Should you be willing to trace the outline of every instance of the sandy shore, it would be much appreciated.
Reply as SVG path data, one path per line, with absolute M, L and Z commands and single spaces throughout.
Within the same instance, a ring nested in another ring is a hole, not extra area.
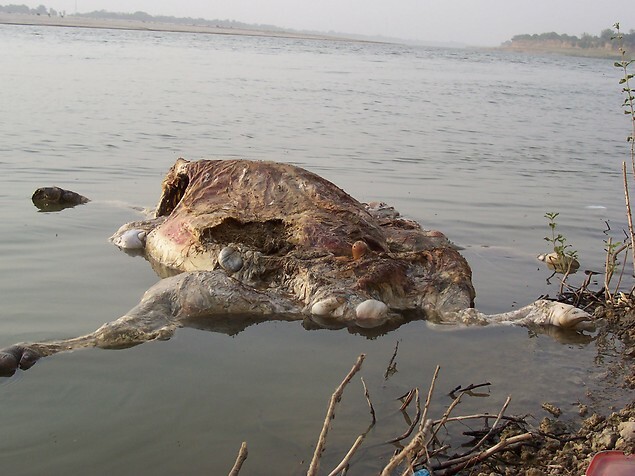
M 191 24 L 176 24 L 138 21 L 134 20 L 98 19 L 68 15 L 64 17 L 10 13 L 0 12 L 0 24 L 13 25 L 27 25 L 82 28 L 112 29 L 169 32 L 179 32 L 213 34 L 290 38 L 341 41 L 356 41 L 348 38 L 321 35 L 307 34 L 294 32 L 228 28 Z

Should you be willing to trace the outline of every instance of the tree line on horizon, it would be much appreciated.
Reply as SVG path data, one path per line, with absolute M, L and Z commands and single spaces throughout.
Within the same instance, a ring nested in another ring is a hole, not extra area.
M 209 20 L 201 18 L 162 16 L 154 16 L 142 11 L 131 13 L 110 12 L 105 10 L 100 10 L 87 13 L 75 13 L 74 16 L 80 17 L 123 20 L 129 20 L 145 22 L 152 22 L 193 25 L 192 24 L 226 28 L 247 29 L 255 29 L 273 31 L 291 31 L 288 29 L 283 29 L 272 25 L 258 24 L 248 24 L 229 19 L 223 20 Z M 67 12 L 58 12 L 51 8 L 41 5 L 35 8 L 30 8 L 25 5 L 10 4 L 5 6 L 0 5 L 0 12 L 13 13 L 54 16 L 65 16 Z
M 9 4 L 5 6 L 0 5 L 0 12 L 10 13 L 33 14 L 33 15 L 64 16 L 66 12 L 58 12 L 52 8 L 50 9 L 43 5 L 39 5 L 38 7 L 34 8 L 30 8 L 26 5 Z
M 593 48 L 611 49 L 618 50 L 618 44 L 613 39 L 616 33 L 613 29 L 604 29 L 598 37 L 587 33 L 583 33 L 580 38 L 574 35 L 560 34 L 552 32 L 537 34 L 525 34 L 515 35 L 506 45 L 511 46 L 528 43 L 537 45 L 544 44 L 552 45 L 557 44 L 562 47 L 569 48 L 580 48 L 584 49 Z M 635 48 L 635 30 L 631 29 L 628 33 L 622 33 L 622 41 L 624 46 L 631 50 Z
M 551 47 L 591 49 L 596 48 L 614 50 L 618 50 L 618 43 L 612 40 L 615 35 L 614 29 L 604 29 L 598 37 L 584 32 L 580 37 L 552 32 L 537 34 L 521 34 L 513 36 L 511 40 L 505 42 L 502 46 L 521 46 L 526 45 L 539 46 L 543 45 Z M 253 29 L 272 31 L 296 31 L 292 29 L 284 29 L 276 26 L 264 24 L 249 24 L 227 19 L 222 20 L 217 19 L 211 20 L 200 18 L 165 16 L 154 16 L 142 11 L 131 13 L 112 12 L 103 10 L 86 13 L 75 13 L 74 16 L 80 17 L 165 23 L 193 25 L 201 25 L 220 28 Z M 35 8 L 31 8 L 26 5 L 10 4 L 5 6 L 0 5 L 0 12 L 55 16 L 66 16 L 66 11 L 58 12 L 41 4 Z M 631 29 L 628 33 L 622 33 L 622 42 L 624 47 L 631 51 L 635 50 L 635 30 Z

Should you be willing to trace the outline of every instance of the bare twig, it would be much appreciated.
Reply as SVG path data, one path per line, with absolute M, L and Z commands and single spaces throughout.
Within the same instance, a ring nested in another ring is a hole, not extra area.
M 426 399 L 424 406 L 423 413 L 419 430 L 420 433 L 425 440 L 426 431 L 425 429 L 427 425 L 428 432 L 432 427 L 432 420 L 428 420 L 427 416 L 437 378 L 441 367 L 437 365 L 431 381 Z M 418 458 L 420 453 L 425 453 L 425 462 L 429 461 L 431 456 L 428 450 L 428 442 L 424 441 L 423 450 L 418 453 L 417 458 Z
M 409 456 L 424 452 L 428 456 L 427 446 L 426 442 L 430 440 L 428 436 L 431 430 L 433 424 L 432 420 L 426 420 L 435 385 L 441 367 L 437 365 L 431 382 L 425 404 L 424 405 L 423 414 L 420 427 L 418 432 L 412 439 L 399 453 L 395 454 L 381 472 L 381 476 L 389 476 L 393 470 L 397 468 L 401 464 L 403 460 Z
M 496 417 L 491 414 L 475 414 L 473 415 L 467 415 L 455 417 L 450 417 L 445 420 L 446 422 L 461 421 L 473 419 L 483 419 L 487 420 L 488 419 Z M 524 418 L 504 416 L 503 414 L 500 419 L 520 423 L 525 423 Z M 441 419 L 432 423 L 436 424 L 435 425 L 440 423 Z
M 352 378 L 360 369 L 365 357 L 365 354 L 361 354 L 352 368 L 344 379 L 332 395 L 329 402 L 325 419 L 312 460 L 307 472 L 307 476 L 315 476 L 319 469 L 320 458 L 324 450 L 326 439 L 330 426 L 330 424 L 334 417 L 335 406 L 341 399 L 345 386 L 349 383 Z
M 628 245 L 624 245 L 619 251 L 618 249 L 618 253 L 622 251 L 620 250 L 626 249 L 625 253 L 625 257 L 623 261 L 622 260 L 622 265 L 619 276 L 618 281 L 615 287 L 615 289 L 614 296 L 618 291 L 621 285 L 622 279 L 624 275 L 625 271 L 626 261 L 628 256 L 628 252 L 629 248 Z
M 329 476 L 334 476 L 347 468 L 351 458 L 360 446 L 367 435 L 374 426 L 376 422 L 376 416 L 364 379 L 360 378 L 363 386 L 366 399 L 369 406 L 372 419 L 371 423 L 364 433 L 360 434 L 355 441 L 345 456 L 335 469 L 329 473 Z
M 433 432 L 432 437 L 435 438 L 437 434 L 440 429 L 447 421 L 453 409 L 459 404 L 461 399 L 465 392 L 461 391 L 457 397 L 453 401 L 448 408 L 442 417 L 438 422 L 435 422 L 436 428 Z
M 397 372 L 397 366 L 395 360 L 397 355 L 399 343 L 397 340 L 393 354 L 390 360 L 384 375 L 384 380 L 388 380 L 388 378 Z
M 622 161 L 622 173 L 623 177 L 625 198 L 628 223 L 628 227 L 630 239 L 631 246 L 635 246 L 635 231 L 633 225 L 633 221 L 630 200 L 627 179 L 626 162 Z M 632 253 L 633 267 L 635 271 L 635 251 Z M 633 166 L 635 170 L 635 162 Z
M 610 289 L 610 284 L 615 268 L 616 256 L 612 249 L 612 238 L 608 236 L 607 241 L 605 267 L 604 279 L 605 299 L 608 301 L 612 301 L 612 295 Z
M 431 382 L 425 404 L 424 405 L 423 412 L 420 429 L 420 432 L 423 431 L 423 426 L 426 424 L 427 416 L 435 385 L 440 369 L 440 365 L 437 365 Z
M 569 266 L 564 274 L 562 278 L 560 278 L 560 285 L 558 294 L 561 295 L 562 295 L 565 284 L 567 280 L 571 273 L 570 268 L 571 270 L 570 266 Z
M 473 452 L 479 448 L 492 434 L 496 428 L 509 404 L 511 400 L 511 396 L 508 396 L 506 400 L 498 414 L 496 419 L 494 423 L 486 434 L 468 451 L 463 454 L 466 455 Z
M 229 476 L 237 476 L 242 466 L 248 455 L 247 444 L 246 442 L 242 442 L 237 458 L 230 472 L 229 471 Z
M 476 384 L 471 384 L 467 386 L 467 387 L 463 389 L 459 386 L 452 390 L 449 394 L 449 395 L 452 399 L 456 398 L 455 392 L 459 391 L 459 390 L 464 393 L 470 392 L 470 391 L 475 389 L 478 388 L 486 386 L 490 386 L 492 384 L 489 382 L 484 382 L 486 383 Z
M 364 394 L 368 403 L 370 411 L 372 418 L 372 424 L 374 425 L 376 421 L 376 416 L 374 408 L 370 399 L 370 397 L 364 379 L 362 378 L 364 377 L 360 378 L 364 389 Z
M 415 395 L 415 393 L 419 390 L 416 388 L 412 388 L 408 393 L 403 396 L 399 398 L 399 400 L 403 399 L 404 400 L 399 410 L 404 411 L 406 407 L 410 404 Z
M 490 448 L 481 452 L 476 455 L 469 455 L 457 458 L 451 459 L 432 467 L 435 476 L 444 476 L 453 475 L 466 468 L 483 461 L 498 452 L 513 445 L 524 442 L 533 438 L 533 434 L 529 432 L 502 440 L 498 443 Z M 439 471 L 439 470 L 448 468 L 446 471 Z
M 366 435 L 370 429 L 374 425 L 371 425 L 363 434 L 359 435 L 345 456 L 339 464 L 329 474 L 329 476 L 334 476 L 346 468 L 350 460 L 359 447 L 363 441 Z
M 389 444 L 395 443 L 404 439 L 408 437 L 412 432 L 416 426 L 419 421 L 421 415 L 421 411 L 419 394 L 419 390 L 417 387 L 415 390 L 416 414 L 414 419 L 408 429 L 402 435 L 385 442 Z
M 410 455 L 418 451 L 420 447 L 425 446 L 424 440 L 431 426 L 431 419 L 424 426 L 422 431 L 417 433 L 408 444 L 407 446 L 403 448 L 400 452 L 393 456 L 387 465 L 382 471 L 380 476 L 389 476 L 393 470 L 397 468 L 402 462 L 406 458 Z

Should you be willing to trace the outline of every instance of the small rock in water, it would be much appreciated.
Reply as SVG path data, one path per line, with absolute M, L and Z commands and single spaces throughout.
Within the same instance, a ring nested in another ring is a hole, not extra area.
M 618 442 L 620 447 L 626 449 L 630 451 L 635 451 L 635 421 L 629 421 L 627 422 L 622 422 L 619 427 L 619 431 L 620 441 Z
M 550 403 L 546 402 L 542 404 L 542 408 L 557 418 L 561 415 L 562 412 L 561 409 Z

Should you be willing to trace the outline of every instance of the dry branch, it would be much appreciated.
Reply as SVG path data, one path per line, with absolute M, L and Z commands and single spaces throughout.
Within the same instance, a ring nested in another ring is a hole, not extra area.
M 247 444 L 246 442 L 242 442 L 237 458 L 230 472 L 229 471 L 229 476 L 237 476 L 242 466 L 248 455 Z
M 359 435 L 341 462 L 329 474 L 329 476 L 335 476 L 345 468 L 348 464 L 350 460 L 355 452 L 359 447 L 363 441 L 366 434 L 367 433 L 363 433 L 365 434 Z
M 403 399 L 402 405 L 401 405 L 399 410 L 403 412 L 405 409 L 411 402 L 415 394 L 418 390 L 417 388 L 412 388 L 408 393 L 398 399 L 401 400 Z
M 633 221 L 630 201 L 628 185 L 627 178 L 626 166 L 626 162 L 622 162 L 622 166 L 623 182 L 625 197 L 628 225 L 629 235 L 630 239 L 631 247 L 635 247 L 635 231 L 633 225 Z M 633 267 L 635 271 L 635 250 L 632 254 L 633 263 Z M 634 167 L 635 170 L 635 164 Z
M 438 465 L 433 466 L 432 469 L 434 472 L 435 476 L 446 476 L 453 475 L 466 468 L 472 466 L 485 460 L 494 454 L 510 446 L 527 441 L 533 438 L 533 434 L 529 432 L 502 440 L 494 446 L 475 455 L 469 455 L 448 460 Z M 442 469 L 446 469 L 446 471 L 438 471 Z
M 423 427 L 427 419 L 427 416 L 432 396 L 437 378 L 441 367 L 437 365 L 431 382 L 425 404 L 424 405 L 423 413 L 421 422 L 420 431 L 423 431 Z
M 489 382 L 484 382 L 486 383 L 476 384 L 472 384 L 468 385 L 468 387 L 462 389 L 461 386 L 459 386 L 452 390 L 449 394 L 450 397 L 454 399 L 456 397 L 455 393 L 458 391 L 465 393 L 469 392 L 475 389 L 486 386 L 490 386 L 492 384 Z
M 430 385 L 423 411 L 420 428 L 416 435 L 412 439 L 408 445 L 402 449 L 399 453 L 395 454 L 381 472 L 381 476 L 389 476 L 393 470 L 399 466 L 406 457 L 415 455 L 422 451 L 428 454 L 427 443 L 431 438 L 427 437 L 432 427 L 432 420 L 426 420 L 428 411 L 438 374 L 441 367 L 437 365 Z M 417 395 L 418 398 L 418 390 Z
M 402 435 L 385 442 L 389 444 L 398 442 L 408 437 L 412 432 L 416 426 L 419 421 L 421 415 L 421 411 L 419 394 L 419 390 L 417 387 L 415 390 L 416 410 L 416 414 L 414 419 L 408 429 Z
M 359 435 L 341 462 L 329 474 L 329 476 L 334 476 L 345 469 L 348 465 L 353 455 L 361 445 L 367 435 L 374 426 L 376 422 L 376 416 L 364 379 L 360 377 L 364 390 L 364 394 L 370 409 L 372 419 L 371 423 L 365 432 Z
M 393 470 L 397 468 L 402 462 L 405 458 L 412 454 L 416 453 L 419 449 L 419 447 L 425 446 L 424 441 L 424 434 L 426 433 L 418 432 L 413 438 L 407 446 L 403 448 L 400 452 L 393 456 L 381 473 L 381 476 L 389 476 Z M 427 428 L 427 425 L 424 425 L 424 428 Z
M 440 429 L 447 421 L 451 413 L 455 407 L 459 404 L 462 397 L 465 393 L 464 391 L 461 391 L 457 397 L 453 401 L 448 408 L 440 420 L 438 420 L 438 424 L 436 421 L 435 423 L 437 427 L 433 432 L 432 437 L 435 438 L 437 434 Z
M 450 417 L 445 420 L 447 424 L 447 422 L 461 421 L 473 419 L 484 419 L 486 420 L 491 418 L 495 418 L 495 415 L 485 413 L 483 414 L 477 414 L 460 416 L 454 417 Z M 524 418 L 518 417 L 514 417 L 502 415 L 501 419 L 518 423 L 525 423 Z M 442 420 L 433 421 L 435 425 L 439 424 Z
M 417 387 L 402 398 L 407 398 L 404 408 L 413 398 L 416 402 L 416 415 L 404 434 L 386 443 L 395 443 L 401 441 L 415 433 L 407 444 L 393 455 L 381 472 L 381 476 L 389 476 L 394 474 L 412 475 L 416 468 L 426 467 L 436 476 L 448 476 L 457 474 L 467 468 L 478 465 L 498 452 L 514 449 L 526 444 L 528 440 L 541 435 L 528 432 L 504 439 L 500 437 L 505 426 L 500 421 L 508 421 L 520 424 L 521 428 L 526 424 L 523 417 L 509 417 L 504 415 L 511 401 L 511 396 L 507 398 L 497 414 L 476 414 L 452 417 L 451 414 L 458 405 L 465 394 L 469 394 L 473 389 L 490 384 L 471 385 L 461 390 L 455 389 L 456 396 L 445 411 L 441 419 L 435 421 L 427 417 L 440 367 L 436 366 L 423 409 L 420 404 L 420 392 Z M 484 420 L 486 428 L 478 432 L 476 443 L 468 450 L 452 456 L 446 454 L 451 445 L 442 445 L 436 438 L 437 433 L 449 422 L 458 422 L 477 419 Z M 363 353 L 351 370 L 331 397 L 322 431 L 307 475 L 316 475 L 319 468 L 319 461 L 325 446 L 325 441 L 334 413 L 335 405 L 340 401 L 345 386 L 360 368 L 364 358 Z M 370 408 L 373 421 L 366 431 L 358 436 L 340 463 L 328 475 L 335 476 L 347 471 L 352 457 L 361 446 L 365 438 L 375 424 L 375 415 L 365 382 L 362 378 L 365 395 Z M 440 462 L 436 459 L 441 452 L 451 459 Z M 495 437 L 499 440 L 488 448 L 485 443 Z M 494 420 L 490 427 L 489 423 L 490 419 Z M 433 464 L 433 456 L 437 462 Z
M 328 476 L 334 476 L 338 473 L 344 470 L 349 464 L 350 460 L 361 444 L 369 432 L 374 426 L 375 422 L 373 421 L 366 430 L 366 431 L 357 437 L 357 438 L 345 456 L 335 469 L 334 468 Z
M 364 377 L 360 378 L 364 389 L 364 394 L 368 403 L 370 411 L 372 418 L 372 424 L 373 426 L 376 422 L 376 416 L 374 408 L 371 401 L 367 387 L 363 378 Z
M 397 355 L 399 343 L 397 340 L 393 354 L 391 358 L 384 374 L 384 380 L 388 380 L 388 378 L 398 371 L 397 370 L 397 369 L 395 360 Z
M 353 377 L 360 369 L 365 357 L 365 354 L 360 354 L 355 364 L 341 383 L 332 395 L 329 402 L 325 419 L 311 463 L 307 472 L 307 476 L 313 476 L 317 475 L 319 468 L 320 458 L 324 450 L 326 439 L 330 426 L 330 424 L 334 417 L 335 406 L 341 399 L 344 389 Z
M 505 411 L 511 400 L 511 396 L 508 396 L 497 417 L 494 423 L 489 430 L 470 450 L 465 453 L 466 455 L 478 449 L 493 433 L 497 427 Z

